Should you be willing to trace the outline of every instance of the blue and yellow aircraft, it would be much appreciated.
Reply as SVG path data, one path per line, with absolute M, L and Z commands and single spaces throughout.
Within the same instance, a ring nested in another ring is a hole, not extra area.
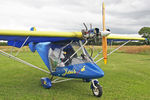
M 67 81 L 65 80 L 53 80 L 53 76 L 63 77 L 70 78 L 80 78 L 87 82 L 91 82 L 91 88 L 94 95 L 98 97 L 102 96 L 102 87 L 99 83 L 97 79 L 102 77 L 104 76 L 104 72 L 103 71 L 96 63 L 102 59 L 104 59 L 104 62 L 106 65 L 107 61 L 107 49 L 107 39 L 111 39 L 132 40 L 145 40 L 145 38 L 127 37 L 121 37 L 111 36 L 111 32 L 107 30 L 106 31 L 105 22 L 105 9 L 104 2 L 102 7 L 103 9 L 103 17 L 102 15 L 103 21 L 103 31 L 99 31 L 98 27 L 93 29 L 88 30 L 87 28 L 81 32 L 58 32 L 40 31 L 36 31 L 35 27 L 32 27 L 30 31 L 25 31 L 5 30 L 0 30 L 0 40 L 6 40 L 9 46 L 18 47 L 16 48 L 21 48 L 24 46 L 28 45 L 31 51 L 33 52 L 37 51 L 45 64 L 48 68 L 49 72 L 46 71 L 22 60 L 1 50 L 0 49 L 0 54 L 7 56 L 25 64 L 43 71 L 49 73 L 52 77 L 51 79 L 44 77 L 46 78 L 41 78 L 42 86 L 46 88 L 50 88 L 52 85 L 52 83 Z M 103 58 L 99 59 L 100 60 L 94 62 L 95 58 L 93 59 L 87 51 L 85 47 L 84 47 L 88 41 L 97 37 L 102 38 L 102 44 Z

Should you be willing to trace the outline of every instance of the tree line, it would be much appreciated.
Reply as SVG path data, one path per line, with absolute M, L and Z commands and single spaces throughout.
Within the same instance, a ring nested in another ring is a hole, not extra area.
M 150 27 L 144 27 L 140 29 L 138 33 L 140 35 L 142 35 L 142 37 L 147 39 L 145 42 L 145 44 L 150 45 Z

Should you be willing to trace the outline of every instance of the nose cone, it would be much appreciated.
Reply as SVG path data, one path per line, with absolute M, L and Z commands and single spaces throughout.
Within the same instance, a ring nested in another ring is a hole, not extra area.
M 94 66 L 95 69 L 91 69 L 93 74 L 93 77 L 96 78 L 100 78 L 104 76 L 104 72 L 103 71 L 99 66 L 95 65 Z
M 93 79 L 94 78 L 100 78 L 104 76 L 104 73 L 102 69 L 97 65 L 93 63 L 88 63 L 87 66 L 87 72 L 89 73 L 88 76 L 89 77 Z
M 100 78 L 104 76 L 104 72 L 100 69 L 98 69 L 100 70 L 95 72 L 96 76 L 95 74 L 96 78 Z

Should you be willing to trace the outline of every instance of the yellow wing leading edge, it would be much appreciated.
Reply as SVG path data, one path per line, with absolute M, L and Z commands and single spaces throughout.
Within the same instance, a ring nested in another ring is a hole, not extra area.
M 147 40 L 144 38 L 139 37 L 135 37 L 123 36 L 115 35 L 117 36 L 113 35 L 115 36 L 108 35 L 110 36 L 107 36 L 107 39 L 113 39 L 126 40 Z
M 0 30 L 0 35 L 11 36 L 30 36 L 45 37 L 71 37 L 82 38 L 82 33 L 80 32 L 57 32 L 43 31 L 29 31 L 15 30 Z

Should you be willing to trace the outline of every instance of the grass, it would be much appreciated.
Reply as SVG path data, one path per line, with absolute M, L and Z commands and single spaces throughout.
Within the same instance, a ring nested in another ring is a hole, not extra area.
M 120 51 L 128 53 L 134 53 L 132 54 L 139 53 L 146 54 L 150 54 L 149 50 L 150 52 L 150 46 L 145 45 L 143 46 L 127 46 L 120 48 Z
M 0 55 L 0 100 L 86 100 L 140 100 L 150 100 L 150 66 L 150 54 L 141 53 L 133 54 L 126 53 L 121 51 L 113 54 L 108 58 L 108 64 L 104 65 L 102 61 L 97 64 L 104 70 L 105 74 L 104 78 L 99 79 L 100 84 L 102 84 L 103 88 L 103 96 L 100 98 L 94 97 L 90 89 L 90 83 L 85 83 L 78 79 L 61 83 L 53 84 L 53 87 L 50 89 L 44 89 L 40 84 L 40 78 L 43 77 L 48 77 L 49 75 L 40 71 L 22 64 L 13 60 Z M 47 69 L 46 68 L 40 57 L 39 57 L 37 53 L 32 53 L 25 49 L 25 50 L 21 52 L 18 56 L 23 59 L 33 64 L 41 67 L 45 69 Z M 5 51 L 10 52 L 8 48 L 7 50 Z M 94 55 L 96 54 L 95 52 Z

